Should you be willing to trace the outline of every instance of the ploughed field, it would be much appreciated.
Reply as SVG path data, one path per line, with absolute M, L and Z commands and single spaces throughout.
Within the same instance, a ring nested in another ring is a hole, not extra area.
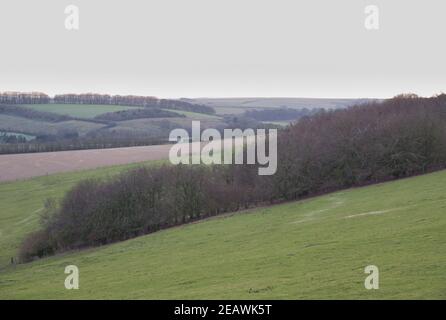
M 0 182 L 13 181 L 65 172 L 78 171 L 103 167 L 145 162 L 145 161 L 166 160 L 169 158 L 169 152 L 174 144 L 159 145 L 102 149 L 97 149 L 66 151 L 0 155 Z M 246 142 L 250 143 L 253 142 L 253 136 L 245 138 L 238 137 L 233 139 L 233 145 L 239 148 Z M 190 144 L 190 151 L 195 150 L 195 145 L 200 142 L 194 142 Z M 205 146 L 208 142 L 202 142 L 201 147 Z M 186 157 L 190 154 L 186 153 L 182 155 Z M 194 157 L 199 155 L 191 152 Z M 260 135 L 258 139 L 264 139 Z
M 92 169 L 100 167 L 141 162 L 152 160 L 159 160 L 168 158 L 169 151 L 172 145 L 155 145 L 149 146 L 83 150 L 19 154 L 4 155 L 0 155 L 0 182 L 18 180 L 57 173 Z
M 45 199 L 50 196 L 60 198 L 69 187 L 82 178 L 112 175 L 130 166 L 120 166 L 82 172 L 60 174 L 0 185 L 0 299 L 84 299 L 88 298 L 207 299 L 229 298 L 256 299 L 309 299 L 318 298 L 379 299 L 446 298 L 446 195 L 443 190 L 446 183 L 446 171 L 360 188 L 346 190 L 310 199 L 240 212 L 166 230 L 111 245 L 63 254 L 20 265 L 9 265 L 9 257 L 14 256 L 21 239 L 29 232 L 38 228 L 38 217 Z M 66 290 L 64 285 L 66 265 L 77 265 L 80 273 L 80 290 Z M 375 264 L 379 269 L 380 281 L 378 290 L 366 290 L 364 267 Z

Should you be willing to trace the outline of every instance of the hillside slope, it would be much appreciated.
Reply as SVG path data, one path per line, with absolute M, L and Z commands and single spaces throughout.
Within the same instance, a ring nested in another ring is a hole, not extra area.
M 325 298 L 398 299 L 425 298 L 446 299 L 446 195 L 443 188 L 446 183 L 446 170 L 436 173 L 367 187 L 348 190 L 302 201 L 262 208 L 171 229 L 116 244 L 79 252 L 74 252 L 4 269 L 0 273 L 0 299 L 34 298 L 65 299 L 94 298 L 117 298 L 158 299 L 177 298 L 200 299 L 233 298 L 256 299 L 266 298 L 301 299 Z M 64 267 L 72 263 L 80 268 L 80 290 L 66 290 L 64 286 Z M 364 290 L 364 268 L 368 265 L 377 265 L 380 271 L 380 290 Z M 1 229 L 8 228 L 6 219 Z
M 296 109 L 307 108 L 320 108 L 331 109 L 344 108 L 348 106 L 370 102 L 379 99 L 342 99 L 320 98 L 288 98 L 284 97 L 280 98 L 254 98 L 207 98 L 185 99 L 184 100 L 191 103 L 203 104 L 210 107 L 214 108 L 217 114 L 237 114 L 256 109 L 257 110 L 285 107 Z

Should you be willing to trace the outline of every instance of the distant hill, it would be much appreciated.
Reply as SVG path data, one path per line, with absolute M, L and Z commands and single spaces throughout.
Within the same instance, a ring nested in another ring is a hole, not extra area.
M 260 109 L 271 108 L 285 107 L 298 109 L 299 108 L 317 108 L 334 109 L 347 107 L 356 104 L 360 104 L 372 101 L 381 100 L 379 99 L 362 98 L 358 99 L 342 99 L 320 98 L 257 98 L 201 98 L 189 99 L 183 98 L 182 100 L 190 103 L 207 105 L 216 109 L 217 113 L 240 113 L 235 111 L 240 108 L 242 113 L 248 108 Z

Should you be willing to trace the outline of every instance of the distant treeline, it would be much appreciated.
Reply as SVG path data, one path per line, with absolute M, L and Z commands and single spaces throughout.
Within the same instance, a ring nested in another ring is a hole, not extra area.
M 19 144 L 26 143 L 27 141 L 26 137 L 22 135 L 18 134 L 10 134 L 3 132 L 4 133 L 0 133 L 0 155 L 2 152 L 2 144 L 9 144 L 7 145 L 15 144 Z
M 122 147 L 145 146 L 169 143 L 167 139 L 162 139 L 159 137 L 152 137 L 145 134 L 133 134 L 126 132 L 113 132 L 101 133 L 101 131 L 84 136 L 79 136 L 78 133 L 67 130 L 65 133 L 61 133 L 57 135 L 40 135 L 31 141 L 27 141 L 22 137 L 14 135 L 8 136 L 4 135 L 0 135 L 0 154 L 32 153 L 41 152 L 48 152 L 91 149 L 118 148 Z
M 253 198 L 249 191 L 255 187 L 240 167 L 210 166 L 164 166 L 152 168 L 141 168 L 122 175 L 112 181 L 88 180 L 82 182 L 69 191 L 60 205 L 50 200 L 46 202 L 43 218 L 44 228 L 28 237 L 21 247 L 20 260 L 24 262 L 39 257 L 70 249 L 101 245 L 122 240 L 177 225 L 246 207 L 252 204 Z
M 0 92 L 0 104 L 45 104 L 50 103 L 51 99 L 47 94 L 38 92 L 27 93 L 17 92 Z
M 67 104 L 85 104 L 108 105 L 116 105 L 139 106 L 147 106 L 156 104 L 160 100 L 155 97 L 151 96 L 142 96 L 128 95 L 124 96 L 118 95 L 98 94 L 94 93 L 87 93 L 85 94 L 61 94 L 55 95 L 53 99 L 54 103 Z
M 179 100 L 167 99 L 160 99 L 157 104 L 152 105 L 148 105 L 146 106 L 158 107 L 162 108 L 178 110 L 194 112 L 200 113 L 211 114 L 215 114 L 215 110 L 211 107 L 205 105 L 195 104 Z
M 275 121 L 292 120 L 296 120 L 301 118 L 307 116 L 314 114 L 323 110 L 323 109 L 319 108 L 307 109 L 309 108 L 295 109 L 284 107 L 279 108 L 270 109 L 262 110 L 253 110 L 245 111 L 244 116 L 250 118 L 260 121 Z
M 59 94 L 51 98 L 44 93 L 35 92 L 31 93 L 11 92 L 0 93 L 0 104 L 45 104 L 49 103 L 72 104 L 88 104 L 111 105 L 139 106 L 146 107 L 168 108 L 209 114 L 213 114 L 216 112 L 213 108 L 203 105 L 190 103 L 185 101 L 172 99 L 160 99 L 150 96 L 145 96 L 127 95 L 123 96 L 119 95 L 114 95 L 90 93 L 82 94 Z
M 177 113 L 162 109 L 158 108 L 134 108 L 130 109 L 102 114 L 95 117 L 95 119 L 103 120 L 108 121 L 120 121 L 136 119 L 147 118 L 158 118 L 181 117 L 185 117 L 185 116 Z
M 20 252 L 20 259 L 24 261 L 67 250 L 109 243 L 215 215 L 265 203 L 294 200 L 331 191 L 415 175 L 446 167 L 446 95 L 429 98 L 420 98 L 411 95 L 401 96 L 379 103 L 373 103 L 341 110 L 320 112 L 315 115 L 306 117 L 278 133 L 278 172 L 271 176 L 258 176 L 257 165 L 197 166 L 167 166 L 133 170 L 110 180 L 88 180 L 80 183 L 67 193 L 61 202 L 48 201 L 42 221 L 43 225 L 41 230 L 28 236 L 23 243 Z

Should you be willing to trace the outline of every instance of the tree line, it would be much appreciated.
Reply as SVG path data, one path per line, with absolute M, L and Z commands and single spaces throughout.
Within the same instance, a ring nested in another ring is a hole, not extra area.
M 46 104 L 50 103 L 69 104 L 88 104 L 111 105 L 139 106 L 143 107 L 166 108 L 195 112 L 210 114 L 214 114 L 215 110 L 208 106 L 175 99 L 161 99 L 151 96 L 125 95 L 115 95 L 91 93 L 77 94 L 58 94 L 51 98 L 47 94 L 38 92 L 25 93 L 23 92 L 2 92 L 0 95 L 0 104 Z
M 158 108 L 133 108 L 131 109 L 123 110 L 101 114 L 95 117 L 95 119 L 103 120 L 108 121 L 122 121 L 135 119 L 148 118 L 162 118 L 181 117 L 185 117 L 185 116 L 177 113 L 162 109 Z
M 53 98 L 54 103 L 69 104 L 89 104 L 112 105 L 138 106 L 152 108 L 166 108 L 210 114 L 216 113 L 214 109 L 205 105 L 195 104 L 184 101 L 172 99 L 161 99 L 151 96 L 123 95 L 112 95 L 104 94 L 88 93 L 86 94 L 61 94 L 55 95 L 54 100 Z
M 0 92 L 0 104 L 45 104 L 50 103 L 50 98 L 47 94 L 39 92 L 24 93 L 22 92 Z
M 68 151 L 75 150 L 98 149 L 143 146 L 163 144 L 168 143 L 168 140 L 157 136 L 150 136 L 146 134 L 126 132 L 97 132 L 80 137 L 77 131 L 67 130 L 62 130 L 56 135 L 38 135 L 35 139 L 28 141 L 22 137 L 13 135 L 7 136 L 0 135 L 0 154 L 32 153 L 43 152 Z
M 110 105 L 116 105 L 139 106 L 148 106 L 156 104 L 158 100 L 156 97 L 150 96 L 145 96 L 127 95 L 123 96 L 119 95 L 99 94 L 95 93 L 85 93 L 83 94 L 59 94 L 55 95 L 53 99 L 54 103 L 69 104 L 87 104 Z
M 48 201 L 42 219 L 42 228 L 25 239 L 20 250 L 20 259 L 24 261 L 72 249 L 95 246 L 122 240 L 211 216 L 269 203 L 293 200 L 346 188 L 380 182 L 446 168 L 446 94 L 430 98 L 420 98 L 412 95 L 400 96 L 381 102 L 375 102 L 342 110 L 325 111 L 304 118 L 278 133 L 278 163 L 277 174 L 270 176 L 257 176 L 257 165 L 187 166 L 166 166 L 135 169 L 108 180 L 92 179 L 81 182 L 68 192 L 60 202 Z

